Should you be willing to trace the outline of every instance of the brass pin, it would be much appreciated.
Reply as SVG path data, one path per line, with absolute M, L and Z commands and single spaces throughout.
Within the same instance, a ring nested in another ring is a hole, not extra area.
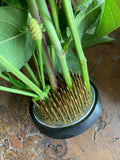
M 75 112 L 73 104 L 70 102 L 70 104 L 69 104 L 71 107 L 72 112 L 75 118 L 77 115 Z
M 66 105 L 63 106 L 63 107 L 65 110 L 66 115 L 70 121 L 71 123 L 72 120 L 68 109 Z
M 75 120 L 79 117 L 85 112 L 84 109 L 89 103 L 90 106 L 89 95 L 89 94 L 87 90 L 86 84 L 83 82 L 79 72 L 77 73 L 76 71 L 73 75 L 73 73 L 71 70 L 70 73 L 73 85 L 72 89 L 68 88 L 66 85 L 62 75 L 59 72 L 58 75 L 59 83 L 57 84 L 61 84 L 58 86 L 60 87 L 59 90 L 54 92 L 55 93 L 50 92 L 49 95 L 49 99 L 45 99 L 47 100 L 44 102 L 40 100 L 39 103 L 40 104 L 36 103 L 37 108 L 40 110 L 40 113 L 44 119 L 46 118 L 45 122 L 47 122 L 51 124 L 64 124 L 69 123 Z
M 64 117 L 63 113 L 62 113 L 60 108 L 58 108 L 59 113 L 65 124 L 67 123 L 65 118 Z

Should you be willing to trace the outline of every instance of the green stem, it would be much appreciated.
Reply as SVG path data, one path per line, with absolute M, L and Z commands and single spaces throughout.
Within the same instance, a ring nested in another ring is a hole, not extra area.
M 72 34 L 76 49 L 79 61 L 81 68 L 83 80 L 86 83 L 88 91 L 90 91 L 90 85 L 88 72 L 87 65 L 87 61 L 84 55 L 81 43 L 79 37 L 76 25 L 74 18 L 74 16 L 72 8 L 71 1 L 69 0 L 66 1 L 66 0 L 61 1 L 63 2 L 63 5 L 66 16 L 68 23 L 69 26 Z
M 0 72 L 0 77 L 5 80 L 10 82 L 9 78 L 8 78 L 4 75 L 1 73 Z
M 33 53 L 33 58 L 37 72 L 38 76 L 39 82 L 41 82 L 41 78 L 40 71 L 38 65 L 38 63 L 35 53 Z
M 60 40 L 62 40 L 61 33 L 59 25 L 58 17 L 57 12 L 55 0 L 48 0 L 49 4 L 51 9 L 52 17 L 55 27 L 57 33 Z
M 9 70 L 17 77 L 23 82 L 37 94 L 40 98 L 40 99 L 44 99 L 48 96 L 42 91 L 30 80 L 20 71 L 17 69 L 10 63 L 1 55 L 0 56 L 0 63 L 3 65 Z
M 30 12 L 33 17 L 38 21 L 39 24 L 40 22 L 40 18 L 38 12 L 38 8 L 35 0 L 27 0 L 27 4 Z
M 69 72 L 68 67 L 66 61 L 65 55 L 61 56 L 58 58 L 60 65 L 62 72 L 63 70 L 63 75 L 65 79 L 66 83 L 69 88 L 72 88 L 72 83 Z
M 43 57 L 43 58 L 47 71 L 50 83 L 52 91 L 53 91 L 57 90 L 58 86 L 57 87 L 57 82 L 54 71 L 53 66 L 53 65 L 50 59 L 50 55 L 49 54 L 45 54 L 45 53 L 45 49 L 47 50 L 47 48 L 45 48 L 43 49 L 42 50 L 43 54 L 44 52 Z
M 34 83 L 39 87 L 40 86 L 39 82 L 36 77 L 29 65 L 30 64 L 26 63 L 25 66 L 24 66 L 29 76 Z
M 58 11 L 59 9 L 61 4 L 61 0 L 58 0 L 58 5 L 57 3 L 58 7 Z
M 50 82 L 51 88 L 53 90 L 57 90 L 58 86 L 57 85 L 57 80 L 56 78 L 54 69 L 52 64 L 51 59 L 49 55 L 49 50 L 48 52 L 46 40 L 44 34 L 42 34 L 42 42 L 44 50 L 44 55 L 43 55 L 44 57 L 44 61 L 47 63 L 45 63 L 47 70 Z M 31 14 L 38 22 L 39 23 L 40 23 L 40 19 L 39 14 L 37 5 L 35 0 L 27 0 L 29 10 Z M 35 17 L 39 17 L 39 18 L 37 18 Z
M 50 39 L 52 44 L 53 44 L 54 49 L 57 56 L 62 70 L 65 80 L 66 83 L 69 88 L 71 88 L 72 87 L 72 83 L 70 75 L 68 69 L 66 62 L 66 61 L 62 47 L 58 37 L 55 29 L 50 16 L 48 9 L 46 5 L 46 4 L 45 0 L 36 0 L 40 14 L 40 15 L 45 26 Z M 64 62 L 63 64 L 61 61 L 62 59 Z M 66 70 L 62 69 L 65 68 L 66 68 Z M 65 67 L 63 66 L 61 65 L 65 65 Z
M 55 66 L 55 54 L 54 49 L 52 43 L 50 46 L 50 54 L 53 65 L 54 68 Z
M 37 98 L 39 96 L 37 95 L 36 94 L 25 91 L 17 90 L 19 89 L 14 89 L 6 87 L 0 86 L 0 91 L 5 91 L 17 94 L 26 95 L 26 96 L 35 97 Z
M 63 55 L 63 51 L 61 45 L 61 44 L 57 35 L 56 31 L 52 22 L 52 20 L 49 13 L 45 0 L 36 0 L 40 14 L 41 17 L 46 29 L 52 44 L 53 44 L 55 51 L 60 57 L 61 54 L 61 56 Z
M 40 40 L 35 40 L 37 46 L 38 56 L 39 68 L 40 66 L 41 79 L 43 91 L 45 90 L 45 84 L 44 73 L 43 68 L 42 55 L 42 50 L 41 52 L 42 44 L 42 39 Z

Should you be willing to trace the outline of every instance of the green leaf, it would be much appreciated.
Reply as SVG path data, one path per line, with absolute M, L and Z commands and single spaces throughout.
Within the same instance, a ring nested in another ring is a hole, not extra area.
M 74 71 L 82 73 L 81 72 L 80 67 L 80 63 L 79 63 L 76 51 L 73 49 L 73 44 L 71 43 L 68 48 L 66 55 L 66 59 L 68 66 L 69 70 L 72 70 L 74 73 Z
M 30 90 L 30 88 L 18 80 L 17 80 L 11 76 L 7 71 L 6 73 L 11 83 L 16 87 L 20 89 L 26 90 Z
M 94 37 L 90 34 L 88 34 L 86 33 L 83 38 L 81 44 L 82 42 L 82 47 L 85 48 L 91 47 L 91 46 L 103 43 L 114 41 L 114 39 L 108 36 L 98 37 Z
M 87 29 L 91 27 L 91 26 L 95 24 L 101 12 L 101 6 L 103 5 L 104 1 L 105 0 L 84 0 L 86 1 L 82 1 L 80 4 L 79 8 L 77 9 L 77 13 L 78 11 L 80 12 L 76 15 L 75 20 L 78 30 L 78 33 L 81 40 L 83 36 Z M 67 36 L 70 37 L 70 31 L 67 27 Z
M 0 7 L 0 55 L 1 55 L 12 64 L 15 68 L 19 69 L 27 63 L 32 55 L 32 54 L 34 50 L 34 43 L 31 37 L 29 32 L 26 29 L 25 31 L 25 26 L 27 22 L 27 12 L 26 12 L 22 10 L 10 7 Z M 1 65 L 0 66 L 0 72 L 5 71 L 6 71 L 6 68 Z
M 75 14 L 80 11 L 84 8 L 86 8 L 91 4 L 93 0 L 81 0 L 77 7 L 75 11 Z
M 104 6 L 99 20 L 98 25 L 95 32 L 95 36 L 101 36 L 106 35 L 116 29 L 120 26 L 120 0 L 105 0 Z
M 82 39 L 82 37 L 85 32 L 89 27 L 90 29 L 90 26 L 94 24 L 96 21 L 101 12 L 101 6 L 104 2 L 104 0 L 94 0 L 92 1 L 90 0 L 91 3 L 88 3 L 79 13 L 79 15 L 78 13 L 75 20 L 78 28 L 78 31 L 80 39 Z M 85 2 L 86 4 L 86 1 Z

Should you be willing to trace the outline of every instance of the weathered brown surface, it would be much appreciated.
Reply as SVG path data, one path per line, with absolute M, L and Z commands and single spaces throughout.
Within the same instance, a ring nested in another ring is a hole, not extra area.
M 120 160 L 120 29 L 113 34 L 117 41 L 108 44 L 104 44 L 90 48 L 85 51 L 88 62 L 89 71 L 91 79 L 96 85 L 100 93 L 103 109 L 99 119 L 89 130 L 82 134 L 76 137 L 70 139 L 62 140 L 55 140 L 47 137 L 39 132 L 34 125 L 30 118 L 28 109 L 29 105 L 30 98 L 13 94 L 8 93 L 0 92 L 0 160 Z M 0 80 L 0 84 L 4 85 L 6 83 Z

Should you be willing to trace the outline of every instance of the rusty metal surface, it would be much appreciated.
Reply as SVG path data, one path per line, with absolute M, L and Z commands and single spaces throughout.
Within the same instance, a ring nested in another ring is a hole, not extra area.
M 57 140 L 47 137 L 39 132 L 34 125 L 29 115 L 29 104 L 30 98 L 18 95 L 2 92 L 0 92 L 0 160 L 82 160 L 120 160 L 120 30 L 117 30 L 113 35 L 116 40 L 112 43 L 95 46 L 85 50 L 86 56 L 88 60 L 89 73 L 92 81 L 95 83 L 100 93 L 103 109 L 99 119 L 89 130 L 82 134 L 76 137 L 70 139 L 62 140 Z M 1 80 L 0 79 L 0 84 L 4 85 L 7 83 Z

